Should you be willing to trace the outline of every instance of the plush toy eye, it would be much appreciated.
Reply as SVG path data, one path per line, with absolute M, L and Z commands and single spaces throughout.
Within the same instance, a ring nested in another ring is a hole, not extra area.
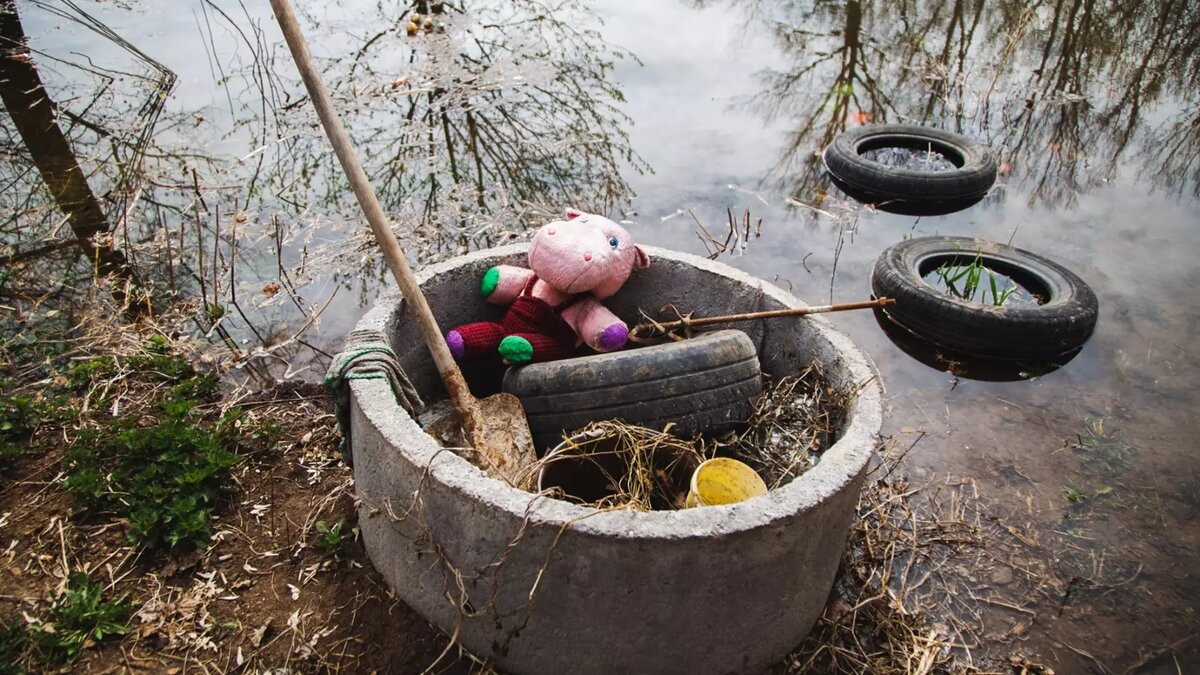
M 619 240 L 615 235 L 609 239 L 610 246 L 614 249 L 618 248 L 619 244 Z

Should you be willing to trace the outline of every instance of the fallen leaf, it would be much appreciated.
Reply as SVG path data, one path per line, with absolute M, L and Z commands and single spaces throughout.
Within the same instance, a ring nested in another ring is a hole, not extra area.
M 250 644 L 257 649 L 262 643 L 266 634 L 270 627 L 271 621 L 269 618 L 264 624 L 252 632 L 250 639 Z

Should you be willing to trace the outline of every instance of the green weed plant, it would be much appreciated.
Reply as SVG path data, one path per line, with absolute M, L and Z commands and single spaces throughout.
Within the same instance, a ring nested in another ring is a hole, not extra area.
M 74 364 L 68 379 L 75 388 L 89 388 L 102 379 L 116 376 L 155 385 L 151 408 L 143 415 L 115 420 L 96 428 L 83 430 L 65 455 L 65 489 L 74 496 L 76 508 L 91 514 L 108 514 L 127 519 L 130 541 L 150 549 L 173 551 L 205 547 L 211 540 L 211 516 L 231 484 L 230 470 L 241 460 L 236 450 L 258 448 L 271 442 L 280 429 L 275 425 L 248 425 L 244 413 L 235 409 L 216 419 L 201 412 L 202 406 L 218 399 L 219 380 L 216 374 L 197 374 L 189 362 L 172 354 L 167 339 L 155 335 L 143 343 L 140 353 L 118 358 L 104 356 Z
M 115 636 L 120 636 L 128 633 L 128 622 L 133 610 L 125 595 L 112 599 L 106 599 L 102 584 L 92 579 L 87 573 L 77 571 L 70 574 L 64 591 L 53 599 L 44 622 L 23 623 L 16 619 L 7 620 L 0 619 L 0 675 L 21 675 L 26 672 L 21 663 L 51 666 L 62 666 L 74 662 L 86 648 Z
M 998 307 L 1003 306 L 1017 289 L 1016 283 L 1011 283 L 1004 289 L 999 289 L 994 272 L 982 264 L 982 253 L 978 253 L 969 265 L 959 265 L 957 260 L 941 264 L 935 271 L 950 294 L 965 300 L 987 304 L 988 291 L 991 291 L 991 305 Z M 988 285 L 984 288 L 983 281 L 985 271 Z M 962 281 L 962 287 L 957 286 Z
M 118 421 L 108 427 L 86 431 L 67 452 L 68 475 L 64 486 L 74 497 L 78 507 L 91 512 L 109 512 L 128 519 L 130 540 L 151 549 L 188 549 L 206 546 L 211 537 L 210 517 L 219 499 L 230 485 L 230 470 L 240 459 L 226 448 L 228 430 L 221 424 L 206 423 L 188 403 L 168 402 L 163 419 L 148 427 L 133 426 L 129 420 Z
M 342 518 L 331 526 L 324 521 L 316 522 L 317 538 L 317 547 L 324 558 L 339 559 L 346 553 L 346 549 L 351 538 L 347 530 L 346 519 Z
M 21 675 L 25 673 L 24 669 L 17 665 L 29 641 L 29 632 L 17 619 L 6 620 L 0 617 L 0 675 Z
M 30 630 L 38 652 L 51 662 L 61 664 L 73 662 L 89 643 L 99 643 L 110 637 L 123 635 L 127 632 L 128 620 L 132 610 L 124 595 L 114 600 L 105 600 L 102 585 L 83 572 L 75 572 L 70 575 L 68 585 L 64 592 L 54 600 L 49 612 L 50 626 L 38 626 Z
M 55 425 L 64 424 L 74 419 L 75 415 L 71 408 L 60 398 L 45 399 L 26 395 L 2 395 L 0 399 L 0 474 L 10 468 L 15 461 L 31 451 L 30 444 L 37 429 L 43 425 Z M 7 390 L 8 383 L 0 379 L 0 389 Z

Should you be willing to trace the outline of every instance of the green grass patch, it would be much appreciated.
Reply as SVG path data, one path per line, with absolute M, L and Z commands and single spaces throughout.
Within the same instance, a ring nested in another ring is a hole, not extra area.
M 28 631 L 22 623 L 16 619 L 7 620 L 0 618 L 0 675 L 21 675 L 25 673 L 24 669 L 17 665 L 29 641 Z
M 85 649 L 112 637 L 126 634 L 133 609 L 125 594 L 113 600 L 106 598 L 102 584 L 83 572 L 72 572 L 64 591 L 52 600 L 45 621 L 24 623 L 17 619 L 0 620 L 0 675 L 19 675 L 26 671 L 18 664 L 60 666 L 74 662 Z
M 62 398 L 47 399 L 26 395 L 0 395 L 0 474 L 10 468 L 17 459 L 31 452 L 30 444 L 37 429 L 45 425 L 61 426 L 74 420 L 77 416 L 66 400 Z M 7 390 L 11 383 L 0 379 L 0 390 Z
M 53 601 L 49 614 L 50 623 L 28 629 L 40 655 L 49 662 L 63 664 L 73 662 L 89 643 L 99 643 L 110 637 L 124 635 L 127 631 L 128 620 L 132 609 L 125 596 L 112 600 L 105 600 L 102 585 L 83 572 L 71 573 L 66 590 Z
M 219 378 L 213 373 L 201 375 L 195 375 L 184 380 L 171 388 L 167 395 L 167 400 L 186 403 L 190 401 L 207 402 L 217 400 L 219 391 Z
M 1193 477 L 1180 483 L 1174 494 L 1177 498 L 1195 509 L 1200 510 L 1200 478 Z
M 1003 306 L 1018 288 L 1011 280 L 998 284 L 995 273 L 982 263 L 982 253 L 977 253 L 974 259 L 966 265 L 959 264 L 957 260 L 953 263 L 944 263 L 935 270 L 935 274 L 939 277 L 947 292 L 962 299 L 988 304 L 988 290 L 991 295 L 990 305 Z M 984 278 L 986 272 L 986 284 Z
M 115 357 L 108 355 L 101 355 L 72 363 L 67 370 L 68 383 L 71 388 L 77 390 L 84 390 L 96 382 L 114 376 L 118 371 L 119 365 Z
M 1106 418 L 1089 416 L 1084 419 L 1084 430 L 1078 434 L 1072 448 L 1079 456 L 1083 467 L 1100 476 L 1111 479 L 1125 474 L 1131 469 L 1138 450 L 1127 441 L 1122 433 L 1110 424 L 1106 424 Z
M 218 389 L 218 382 L 215 375 L 199 375 L 189 361 L 171 353 L 169 343 L 160 335 L 154 335 L 143 343 L 141 352 L 120 357 L 109 355 L 99 355 L 73 362 L 67 369 L 67 382 L 74 391 L 83 391 L 104 380 L 123 377 L 146 383 L 176 383 L 171 397 L 181 400 L 214 400 Z
M 151 426 L 139 428 L 126 419 L 104 428 L 85 431 L 66 454 L 67 476 L 65 487 L 74 496 L 77 507 L 92 513 L 111 513 L 128 519 L 130 541 L 148 548 L 169 550 L 202 547 L 208 544 L 211 536 L 210 517 L 219 499 L 230 487 L 230 470 L 240 458 L 228 449 L 234 439 L 229 425 L 223 421 L 207 422 L 186 403 L 167 403 L 165 417 Z
M 1124 478 L 1134 467 L 1138 451 L 1105 416 L 1085 416 L 1082 429 L 1069 444 L 1079 462 L 1079 484 L 1071 483 L 1063 486 L 1063 493 L 1068 503 L 1068 517 L 1083 517 L 1116 508 L 1128 507 L 1145 497 L 1139 490 L 1129 491 L 1123 482 Z
M 87 388 L 104 379 L 116 377 L 152 385 L 144 389 L 141 412 L 83 431 L 65 454 L 65 489 L 73 495 L 77 510 L 94 515 L 108 514 L 127 519 L 129 540 L 148 549 L 172 551 L 205 547 L 211 540 L 211 517 L 219 502 L 232 486 L 230 469 L 240 461 L 239 449 L 253 450 L 274 439 L 278 427 L 248 423 L 245 413 L 234 409 L 219 419 L 201 412 L 201 405 L 218 400 L 220 380 L 215 373 L 198 374 L 187 360 L 171 353 L 170 343 L 157 334 L 144 342 L 139 353 L 121 357 L 103 356 L 74 363 L 68 379 L 76 388 Z

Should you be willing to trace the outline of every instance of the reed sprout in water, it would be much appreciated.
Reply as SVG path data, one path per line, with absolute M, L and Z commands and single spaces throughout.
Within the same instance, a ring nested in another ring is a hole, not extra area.
M 1004 289 L 999 289 L 995 273 L 984 265 L 981 258 L 982 254 L 978 253 L 969 265 L 960 265 L 957 260 L 941 264 L 934 272 L 944 285 L 947 292 L 956 297 L 966 300 L 987 304 L 988 292 L 990 288 L 992 306 L 1001 307 L 1017 289 L 1017 285 L 1011 280 Z M 988 285 L 979 294 L 983 279 L 984 272 L 986 272 Z M 958 285 L 961 280 L 962 284 L 961 290 Z

